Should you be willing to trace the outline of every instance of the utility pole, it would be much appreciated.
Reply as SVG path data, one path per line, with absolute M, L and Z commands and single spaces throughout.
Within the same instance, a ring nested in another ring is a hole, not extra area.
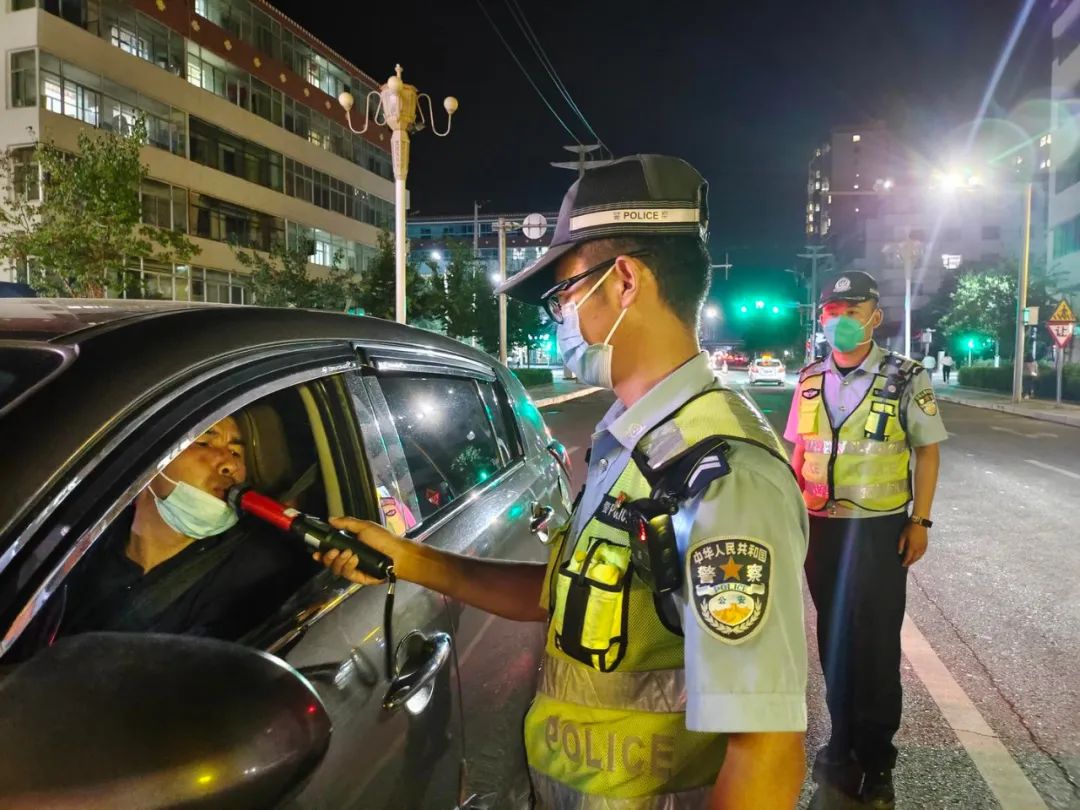
M 824 253 L 825 245 L 808 245 L 804 247 L 805 253 L 796 254 L 800 258 L 809 259 L 811 263 L 811 275 L 808 290 L 808 308 L 810 315 L 810 324 L 809 347 L 806 360 L 808 364 L 813 361 L 818 318 L 817 314 L 818 284 L 818 263 L 833 258 L 832 253 Z
M 506 236 L 508 231 L 521 227 L 521 223 L 511 222 L 500 215 L 493 227 L 498 231 L 498 259 L 500 284 L 504 282 L 507 277 Z M 500 294 L 498 298 L 499 346 L 499 360 L 504 366 L 507 362 L 507 299 L 505 294 Z
M 728 281 L 728 275 L 733 266 L 730 262 L 729 257 L 727 252 L 725 252 L 725 256 L 724 263 L 720 264 L 710 264 L 711 269 L 723 269 L 725 274 L 725 282 Z
M 479 244 L 479 212 L 481 205 L 480 201 L 474 201 L 474 219 L 473 242 L 473 248 L 474 258 L 478 256 Z
M 605 159 L 586 159 L 587 155 L 601 148 L 601 144 L 592 144 L 586 145 L 579 144 L 572 146 L 563 146 L 565 150 L 577 155 L 577 161 L 553 162 L 549 165 L 554 167 L 578 171 L 579 180 L 584 174 L 587 169 L 610 165 L 614 161 Z

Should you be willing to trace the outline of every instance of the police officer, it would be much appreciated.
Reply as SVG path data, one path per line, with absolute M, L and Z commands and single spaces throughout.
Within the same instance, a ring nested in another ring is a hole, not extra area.
M 551 247 L 539 261 L 505 283 L 500 291 L 546 308 L 555 323 L 563 361 L 582 381 L 614 390 L 617 400 L 593 434 L 587 482 L 568 525 L 555 533 L 548 565 L 483 560 L 448 553 L 393 536 L 378 526 L 348 519 L 335 523 L 394 557 L 397 575 L 504 617 L 548 623 L 541 681 L 523 728 L 536 805 L 545 808 L 791 808 L 797 800 L 804 773 L 806 651 L 799 572 L 806 550 L 807 516 L 781 443 L 759 411 L 739 395 L 720 388 L 697 340 L 699 312 L 709 285 L 706 184 L 695 168 L 676 158 L 639 154 L 587 172 L 564 197 Z M 323 561 L 336 572 L 364 583 L 351 556 L 330 552 Z
M 810 515 L 810 545 L 805 567 L 809 587 L 817 612 L 817 637 L 832 727 L 829 743 L 818 753 L 812 774 L 819 784 L 817 806 L 843 806 L 847 795 L 875 808 L 894 807 L 892 773 L 898 755 L 892 741 L 901 719 L 900 632 L 905 608 L 907 569 L 926 552 L 939 465 L 938 444 L 947 437 L 927 373 L 912 360 L 879 347 L 871 337 L 883 318 L 876 281 L 866 272 L 847 272 L 827 281 L 821 294 L 821 323 L 832 354 L 802 370 L 784 436 L 795 445 L 793 463 Z M 910 470 L 912 453 L 915 461 L 913 484 Z

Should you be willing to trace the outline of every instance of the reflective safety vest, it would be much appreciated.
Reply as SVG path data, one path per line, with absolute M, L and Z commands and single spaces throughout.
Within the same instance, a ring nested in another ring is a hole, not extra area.
M 813 364 L 802 372 L 799 391 L 798 432 L 804 443 L 803 494 L 809 510 L 823 512 L 835 503 L 873 512 L 891 512 L 902 508 L 911 500 L 910 453 L 901 405 L 904 390 L 920 366 L 914 361 L 889 352 L 882 361 L 863 399 L 839 426 L 833 427 L 829 419 L 824 384 L 824 362 Z
M 703 808 L 725 757 L 726 735 L 687 731 L 685 719 L 686 692 L 681 628 L 631 568 L 626 502 L 650 496 L 650 485 L 632 460 L 572 543 L 567 526 L 557 532 L 545 587 L 550 613 L 546 646 L 538 691 L 524 722 L 524 737 L 534 794 L 540 808 L 561 810 Z M 712 437 L 755 443 L 787 462 L 785 451 L 762 414 L 739 395 L 728 390 L 711 390 L 691 400 L 639 443 L 653 469 L 675 458 L 700 441 Z

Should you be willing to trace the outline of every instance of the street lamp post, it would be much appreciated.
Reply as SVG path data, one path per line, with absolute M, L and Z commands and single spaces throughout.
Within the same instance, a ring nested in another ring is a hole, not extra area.
M 402 79 L 403 68 L 396 64 L 395 72 L 379 90 L 369 92 L 365 98 L 365 121 L 362 129 L 355 128 L 351 121 L 351 111 L 355 102 L 353 95 L 347 91 L 340 94 L 338 99 L 345 112 L 350 130 L 356 134 L 363 134 L 373 119 L 378 126 L 387 126 L 392 130 L 391 149 L 395 186 L 395 313 L 397 322 L 406 323 L 406 180 L 408 172 L 410 147 L 410 131 L 417 131 L 430 123 L 434 135 L 441 137 L 449 134 L 453 114 L 458 108 L 458 101 L 452 96 L 445 97 L 443 105 L 448 115 L 447 128 L 441 133 L 435 128 L 432 101 L 428 94 L 420 94 L 415 86 L 405 83 Z M 377 97 L 377 106 L 373 117 L 369 117 L 371 97 Z M 429 112 L 426 120 L 420 102 L 427 100 Z
M 1012 403 L 1021 402 L 1022 386 L 1022 365 L 1024 357 L 1024 344 L 1025 332 L 1024 315 L 1027 304 L 1027 292 L 1029 277 L 1030 234 L 1031 229 L 1033 184 L 1028 182 L 1025 189 L 1025 217 L 1023 239 L 1023 250 L 1019 271 L 1018 298 L 1012 392 Z

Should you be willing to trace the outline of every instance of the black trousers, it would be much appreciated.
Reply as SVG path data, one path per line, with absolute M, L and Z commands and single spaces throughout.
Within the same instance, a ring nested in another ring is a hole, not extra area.
M 860 519 L 810 517 L 810 542 L 805 567 L 809 589 L 817 611 L 817 642 L 825 680 L 832 729 L 829 744 L 829 759 L 845 759 L 852 754 L 865 771 L 892 770 L 898 754 L 892 740 L 900 725 L 902 702 L 900 674 L 900 633 L 905 609 L 907 572 L 897 551 L 900 534 L 907 520 L 906 514 Z

